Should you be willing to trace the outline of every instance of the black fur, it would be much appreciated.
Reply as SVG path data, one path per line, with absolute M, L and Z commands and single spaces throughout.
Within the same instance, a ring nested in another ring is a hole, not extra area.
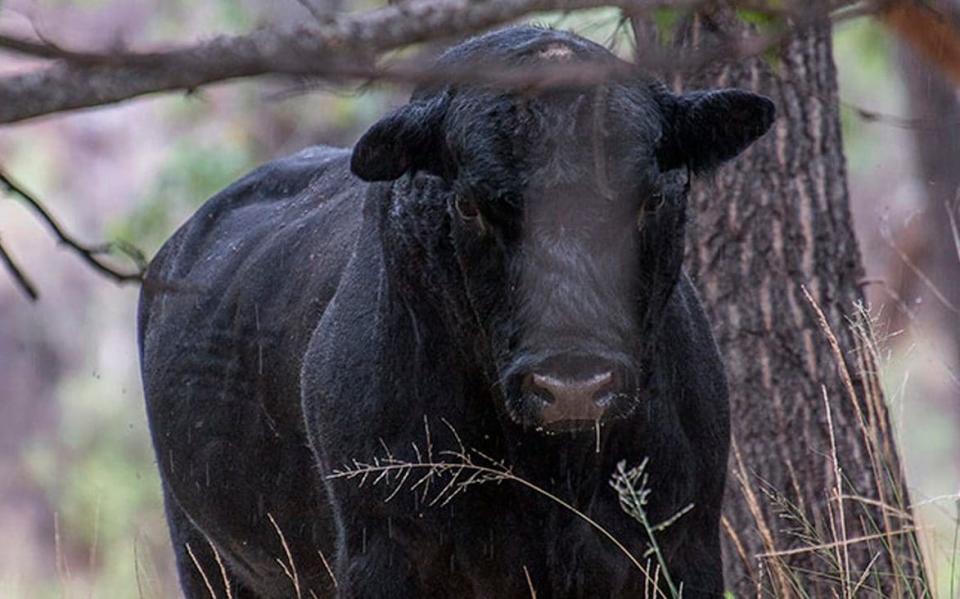
M 208 595 L 194 558 L 219 593 L 223 587 L 214 549 L 225 564 L 234 597 L 294 597 L 293 570 L 301 594 L 350 598 L 529 597 L 527 574 L 539 597 L 642 597 L 645 577 L 610 540 L 558 503 L 512 482 L 474 484 L 445 505 L 428 505 L 441 489 L 403 489 L 388 499 L 394 485 L 329 478 L 333 470 L 391 455 L 400 460 L 451 460 L 443 451 L 465 448 L 508 465 L 514 473 L 584 512 L 639 558 L 648 547 L 644 529 L 623 511 L 609 482 L 618 462 L 649 462 L 649 520 L 659 523 L 692 503 L 693 508 L 657 537 L 673 582 L 682 583 L 685 597 L 717 596 L 723 591 L 718 526 L 728 447 L 728 415 L 723 370 L 698 298 L 681 268 L 689 172 L 708 170 L 738 153 L 770 126 L 774 110 L 767 99 L 737 90 L 675 96 L 641 76 L 598 88 L 522 93 L 469 85 L 419 90 L 409 104 L 373 126 L 352 152 L 317 147 L 263 166 L 214 197 L 165 245 L 150 267 L 140 305 L 140 344 L 147 406 L 183 588 L 189 598 Z M 603 47 L 566 33 L 520 26 L 482 36 L 449 50 L 441 65 L 518 64 L 547 60 L 616 61 Z M 551 434 L 542 429 L 545 400 L 523 383 L 537 369 L 577 378 L 599 364 L 619 374 L 597 434 L 592 426 Z M 333 569 L 335 588 L 319 554 Z M 407 488 L 425 473 L 413 471 Z

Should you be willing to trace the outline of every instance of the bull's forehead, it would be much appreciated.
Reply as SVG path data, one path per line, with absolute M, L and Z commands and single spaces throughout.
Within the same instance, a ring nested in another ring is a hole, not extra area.
M 570 90 L 547 90 L 537 93 L 515 94 L 492 91 L 466 91 L 456 99 L 452 116 L 447 122 L 447 140 L 455 151 L 456 161 L 466 183 L 479 197 L 522 196 L 531 198 L 556 197 L 558 192 L 583 196 L 584 190 L 591 190 L 590 198 L 629 196 L 656 165 L 655 146 L 662 132 L 662 118 L 659 107 L 649 91 L 615 84 L 605 86 Z M 553 52 L 551 46 L 544 46 L 542 51 Z
M 639 116 L 636 103 L 627 103 L 615 90 L 604 87 L 586 92 L 545 96 L 533 110 L 538 113 L 535 124 L 522 134 L 528 135 L 529 169 L 529 185 L 533 188 L 547 191 L 547 195 L 582 195 L 585 190 L 592 189 L 595 193 L 611 199 L 635 184 L 655 162 L 654 146 L 661 133 L 656 121 Z

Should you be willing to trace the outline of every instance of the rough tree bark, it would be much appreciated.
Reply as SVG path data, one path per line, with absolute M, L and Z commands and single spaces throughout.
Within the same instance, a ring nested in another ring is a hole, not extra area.
M 754 596 L 759 589 L 777 596 L 847 597 L 857 589 L 871 596 L 900 596 L 923 586 L 920 554 L 910 524 L 907 495 L 872 359 L 847 321 L 863 298 L 859 285 L 863 271 L 850 215 L 838 110 L 838 91 L 828 21 L 794 34 L 781 48 L 775 65 L 761 58 L 718 64 L 676 83 L 684 88 L 738 86 L 771 96 L 779 107 L 776 126 L 748 155 L 721 170 L 712 183 L 694 189 L 689 264 L 712 316 L 730 379 L 734 448 L 725 514 L 726 584 L 740 596 Z M 697 14 L 682 26 L 677 41 L 687 51 L 746 35 L 749 28 L 728 10 Z M 820 307 L 839 344 L 835 352 L 814 307 Z M 872 535 L 881 537 L 849 544 L 836 542 Z M 756 556 L 786 551 L 795 553 L 770 557 Z M 881 510 L 873 501 L 892 506 Z

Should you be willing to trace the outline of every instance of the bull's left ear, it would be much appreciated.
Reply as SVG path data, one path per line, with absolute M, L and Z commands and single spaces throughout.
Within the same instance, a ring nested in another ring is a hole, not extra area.
M 775 106 L 769 98 L 742 90 L 725 89 L 689 93 L 674 97 L 671 122 L 657 155 L 660 168 L 664 171 L 686 165 L 695 172 L 707 172 L 738 155 L 769 129 L 775 117 Z
M 435 97 L 414 100 L 374 124 L 359 140 L 354 147 L 350 164 L 352 172 L 358 177 L 367 181 L 384 181 L 396 179 L 411 170 L 425 170 L 437 172 L 441 169 L 441 152 L 444 137 L 443 124 L 448 104 L 446 93 Z

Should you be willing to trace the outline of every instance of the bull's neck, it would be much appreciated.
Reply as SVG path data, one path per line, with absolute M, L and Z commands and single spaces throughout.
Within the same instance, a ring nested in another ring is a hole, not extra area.
M 467 366 L 475 360 L 476 342 L 479 326 L 466 298 L 464 283 L 450 235 L 451 217 L 447 210 L 446 190 L 431 182 L 413 178 L 405 178 L 396 182 L 391 189 L 392 198 L 380 211 L 379 234 L 383 250 L 385 293 L 381 303 L 390 322 L 414 335 L 418 343 L 428 343 L 448 353 L 455 354 Z

